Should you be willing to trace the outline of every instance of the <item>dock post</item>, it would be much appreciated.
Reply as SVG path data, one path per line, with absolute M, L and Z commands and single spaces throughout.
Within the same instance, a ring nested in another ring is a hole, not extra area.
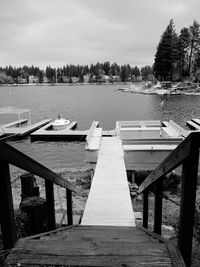
M 0 210 L 1 228 L 3 240 L 3 246 L 4 250 L 9 249 L 13 247 L 15 243 L 17 238 L 16 233 L 15 218 L 14 214 L 13 203 L 11 185 L 9 167 L 9 165 L 7 161 L 1 159 L 0 162 L 0 174 L 1 172 L 0 179 Z
M 43 232 L 46 231 L 46 202 L 43 198 L 35 196 L 36 197 L 26 197 L 20 204 L 20 209 L 27 214 L 28 217 L 30 222 L 30 233 L 33 234 L 38 234 Z
M 34 182 L 35 178 L 33 174 L 29 173 L 25 173 L 20 176 L 21 182 L 21 198 L 22 200 L 27 197 L 33 197 L 34 195 Z
M 132 184 L 135 183 L 135 172 L 133 170 L 131 173 L 131 182 Z
M 72 204 L 72 191 L 68 189 L 66 189 L 67 206 L 67 213 L 68 225 L 73 225 L 73 219 Z
M 46 199 L 47 217 L 48 231 L 56 229 L 55 211 L 54 198 L 54 193 L 53 182 L 50 181 L 45 179 L 45 185 Z

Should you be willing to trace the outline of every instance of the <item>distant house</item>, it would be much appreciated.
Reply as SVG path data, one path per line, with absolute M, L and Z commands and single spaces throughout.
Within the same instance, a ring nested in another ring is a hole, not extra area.
M 85 76 L 84 74 L 83 80 L 84 78 L 84 83 L 89 83 L 91 74 L 87 74 Z
M 31 75 L 30 75 L 28 79 L 29 81 L 29 83 L 36 84 L 34 83 L 39 83 L 39 78 L 35 76 Z
M 19 84 L 26 84 L 27 83 L 27 79 L 25 78 L 18 77 L 17 80 Z
M 142 77 L 141 76 L 137 76 L 135 79 L 136 82 L 142 82 Z
M 72 83 L 78 83 L 79 81 L 79 77 L 72 77 Z
M 68 76 L 62 76 L 63 83 L 69 83 L 70 80 Z
M 117 74 L 116 76 L 112 76 L 114 82 L 120 82 L 120 78 Z
M 50 83 L 49 79 L 45 76 L 43 78 L 43 83 Z

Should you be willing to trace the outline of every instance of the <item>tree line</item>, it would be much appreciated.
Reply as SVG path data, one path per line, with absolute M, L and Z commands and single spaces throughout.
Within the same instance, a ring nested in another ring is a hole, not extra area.
M 200 24 L 195 20 L 191 26 L 182 28 L 177 35 L 175 27 L 173 20 L 170 20 L 169 24 L 166 29 L 163 33 L 159 42 L 155 56 L 154 67 L 154 74 L 157 79 L 166 81 L 167 80 L 174 81 L 183 80 L 187 78 L 194 79 L 192 80 L 200 81 Z
M 188 78 L 200 82 L 200 24 L 195 20 L 191 26 L 182 28 L 177 34 L 173 20 L 170 21 L 166 29 L 163 33 L 158 44 L 156 52 L 153 66 L 146 66 L 139 69 L 137 66 L 133 67 L 128 64 L 120 65 L 116 63 L 105 62 L 88 65 L 77 65 L 69 64 L 62 67 L 56 68 L 48 66 L 43 70 L 38 67 L 32 66 L 15 67 L 11 66 L 4 67 L 0 67 L 0 83 L 19 83 L 23 80 L 24 83 L 33 82 L 30 79 L 31 76 L 37 78 L 34 80 L 40 83 L 46 82 L 50 83 L 81 82 L 79 83 L 88 82 L 112 82 L 119 81 L 124 82 L 128 81 L 151 80 L 157 79 L 161 81 L 180 81 Z
M 152 79 L 153 74 L 153 70 L 151 66 L 147 66 L 140 68 L 136 67 L 138 66 L 133 67 L 128 64 L 123 65 L 119 65 L 116 63 L 111 64 L 109 61 L 102 63 L 91 64 L 90 66 L 86 65 L 71 65 L 73 64 L 62 66 L 64 67 L 55 68 L 48 66 L 43 70 L 38 67 L 32 66 L 15 67 L 11 66 L 3 67 L 5 68 L 0 67 L 0 83 L 19 83 L 20 79 L 30 82 L 30 76 L 36 77 L 39 83 L 43 83 L 45 78 L 50 83 L 56 83 L 72 82 L 75 80 L 82 83 L 85 82 L 85 76 L 89 77 L 88 78 L 87 82 L 103 82 L 106 75 L 108 81 L 112 82 L 116 81 L 120 81 L 124 82 L 129 81 L 136 81 L 138 77 L 142 76 L 144 80 Z

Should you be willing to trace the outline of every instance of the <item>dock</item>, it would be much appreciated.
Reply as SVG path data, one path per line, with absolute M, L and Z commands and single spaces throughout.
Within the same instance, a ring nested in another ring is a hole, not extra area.
M 32 142 L 37 141 L 63 141 L 61 140 L 70 141 L 85 141 L 90 129 L 82 130 L 75 130 L 77 126 L 77 121 L 72 121 L 66 128 L 62 130 L 56 131 L 52 129 L 52 124 L 51 122 L 38 130 L 33 132 L 30 136 Z M 102 131 L 103 136 L 111 136 L 115 134 L 114 130 L 109 130 L 111 131 Z M 93 121 L 90 128 L 96 126 L 94 127 L 98 127 L 98 121 Z
M 98 159 L 93 179 L 86 206 L 84 212 L 82 220 L 81 225 L 91 225 L 114 226 L 135 226 L 135 222 L 134 215 L 131 203 L 130 195 L 127 178 L 126 171 L 123 154 L 122 142 L 116 137 L 103 137 L 100 144 Z
M 5 135 L 15 135 L 19 137 L 27 136 L 28 135 L 39 128 L 47 124 L 51 121 L 50 119 L 46 119 L 39 122 L 33 124 L 29 124 L 25 125 L 27 122 L 27 120 L 20 120 L 6 124 L 1 126 L 1 132 Z
M 192 118 L 194 119 L 190 119 L 192 120 L 186 122 L 186 124 L 190 129 L 195 130 L 200 130 L 200 120 L 198 119 Z
M 57 131 L 53 130 L 52 127 L 52 122 L 49 123 L 43 127 L 42 127 L 38 130 L 34 132 L 30 135 L 31 141 L 42 141 L 61 140 L 80 141 L 83 139 L 85 139 L 87 135 L 87 130 L 85 131 L 74 131 L 74 130 L 77 126 L 77 121 L 73 121 L 64 129 Z
M 172 121 L 166 122 L 168 121 L 162 121 L 162 128 L 160 125 L 160 121 L 117 121 L 116 126 L 113 137 L 117 137 L 122 143 L 122 148 L 124 155 L 125 168 L 130 171 L 139 170 L 152 170 L 170 154 L 183 140 L 188 134 L 187 131 Z M 101 142 L 100 141 L 103 136 L 103 132 L 101 128 L 96 128 L 95 125 L 91 126 L 91 127 L 87 137 L 87 144 L 85 150 L 85 162 L 88 162 L 93 169 L 95 170 L 101 152 L 100 147 Z

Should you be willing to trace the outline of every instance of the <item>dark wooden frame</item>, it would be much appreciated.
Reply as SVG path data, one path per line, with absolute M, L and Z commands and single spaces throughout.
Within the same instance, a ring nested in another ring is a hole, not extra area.
M 165 175 L 179 166 L 182 165 L 182 177 L 181 182 L 182 186 L 181 199 L 180 218 L 179 222 L 178 245 L 182 256 L 185 262 L 186 266 L 190 266 L 191 264 L 192 247 L 193 231 L 194 217 L 195 207 L 196 193 L 198 170 L 199 159 L 200 137 L 200 132 L 193 132 L 160 164 L 152 173 L 151 173 L 139 187 L 139 193 L 143 193 L 143 227 L 148 228 L 148 194 L 149 188 L 153 183 L 155 187 L 155 199 L 154 222 L 154 232 L 161 235 L 162 215 L 162 195 L 163 191 L 162 186 L 162 181 Z
M 60 186 L 66 188 L 67 192 L 67 208 L 68 224 L 71 225 L 73 224 L 72 201 L 72 191 L 77 194 L 81 195 L 79 191 L 75 187 L 60 176 L 44 166 L 13 147 L 4 142 L 0 142 L 0 206 L 1 226 L 3 241 L 3 245 L 4 251 L 13 247 L 17 238 L 16 233 L 14 213 L 13 205 L 12 192 L 10 177 L 9 164 L 13 165 L 27 171 L 44 179 L 45 179 L 45 183 L 46 199 L 47 210 L 48 230 L 53 230 L 56 226 L 55 217 L 54 194 L 53 185 L 55 184 Z

